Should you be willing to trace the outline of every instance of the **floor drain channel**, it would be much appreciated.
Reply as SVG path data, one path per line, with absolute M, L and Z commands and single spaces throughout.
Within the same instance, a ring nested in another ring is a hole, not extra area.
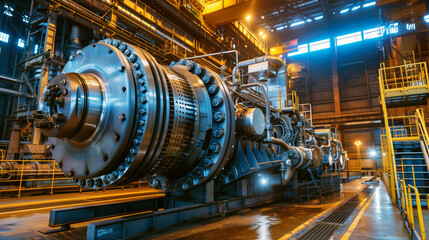
M 344 223 L 347 219 L 353 212 L 360 203 L 373 192 L 373 188 L 367 188 L 366 188 L 358 194 L 339 207 L 326 217 L 315 225 L 301 236 L 297 239 L 302 240 L 307 240 L 305 239 L 312 240 L 317 239 L 319 240 L 330 239 L 334 232 L 338 230 Z

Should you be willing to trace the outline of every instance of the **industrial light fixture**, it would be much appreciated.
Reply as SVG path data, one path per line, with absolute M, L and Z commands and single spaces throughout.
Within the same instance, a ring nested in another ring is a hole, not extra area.
M 246 20 L 248 20 L 248 22 L 251 18 L 251 16 L 249 15 L 247 15 Z
M 372 150 L 369 152 L 372 157 L 375 157 L 376 155 L 376 151 L 374 150 Z
M 262 38 L 265 39 L 266 37 L 266 35 L 263 35 Z
M 262 30 L 259 34 L 259 36 L 262 36 L 263 33 Z
M 261 16 L 262 19 L 264 19 L 264 16 Z
M 358 146 L 360 146 L 362 144 L 360 140 L 356 141 L 353 143 Z

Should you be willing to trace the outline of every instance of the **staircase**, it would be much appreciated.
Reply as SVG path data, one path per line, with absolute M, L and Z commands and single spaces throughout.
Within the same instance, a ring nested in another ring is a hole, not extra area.
M 429 190 L 429 173 L 424 154 L 420 144 L 424 144 L 422 139 L 421 141 L 394 141 L 393 144 L 395 157 L 397 178 L 404 180 L 407 186 L 409 184 L 416 187 L 419 190 L 422 206 L 427 206 L 427 197 Z M 415 195 L 416 194 L 412 193 L 413 205 L 415 205 Z
M 429 96 L 428 70 L 426 62 L 415 62 L 415 58 L 413 62 L 404 60 L 404 65 L 386 67 L 384 63 L 380 64 L 379 75 L 380 97 L 384 118 L 384 128 L 381 135 L 383 167 L 383 180 L 388 188 L 393 203 L 398 205 L 401 211 L 404 220 L 411 235 L 412 239 L 426 239 L 423 218 L 422 206 L 428 206 L 429 178 L 429 161 L 428 157 L 429 153 L 429 136 L 426 127 L 423 109 L 417 108 L 414 115 L 398 116 L 388 116 L 388 108 L 399 108 L 427 104 L 427 100 Z M 417 209 L 417 218 L 419 222 L 418 227 L 413 223 L 415 222 L 414 213 Z

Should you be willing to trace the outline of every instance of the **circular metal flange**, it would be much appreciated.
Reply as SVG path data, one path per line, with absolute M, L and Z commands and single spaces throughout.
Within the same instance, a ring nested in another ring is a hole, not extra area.
M 193 170 L 181 178 L 176 180 L 170 180 L 164 181 L 154 176 L 150 179 L 153 185 L 166 191 L 180 191 L 195 187 L 207 182 L 214 178 L 223 168 L 228 161 L 234 145 L 235 123 L 234 107 L 233 102 L 227 87 L 219 77 L 212 71 L 192 61 L 180 60 L 179 62 L 170 64 L 171 68 L 177 71 L 181 71 L 181 74 L 186 76 L 187 80 L 192 78 L 185 72 L 183 72 L 183 68 L 175 65 L 186 66 L 189 72 L 199 77 L 203 83 L 210 99 L 210 105 L 206 104 L 199 107 L 200 111 L 204 108 L 211 108 L 211 120 L 213 128 L 207 130 L 205 141 L 202 142 L 201 150 Z M 222 99 L 219 104 L 213 104 L 214 99 Z M 192 86 L 198 86 L 194 82 Z
M 122 154 L 128 145 L 128 141 L 133 132 L 133 127 L 135 115 L 135 105 L 136 99 L 134 77 L 131 73 L 132 66 L 123 54 L 116 48 L 108 44 L 102 43 L 98 43 L 86 47 L 71 59 L 64 68 L 62 73 L 66 74 L 70 72 L 84 76 L 93 76 L 92 82 L 87 82 L 89 89 L 97 85 L 101 86 L 99 95 L 94 94 L 88 95 L 88 100 L 89 104 L 87 109 L 89 118 L 91 124 L 85 126 L 86 132 L 93 132 L 85 138 L 78 138 L 74 137 L 62 139 L 63 138 L 49 137 L 49 143 L 52 147 L 52 152 L 54 157 L 62 169 L 68 176 L 72 176 L 83 179 L 99 176 L 115 168 L 116 161 Z M 99 116 L 91 114 L 98 111 L 90 107 L 98 104 L 102 105 Z M 79 105 L 79 97 L 76 98 L 76 105 Z M 66 82 L 64 87 L 68 87 L 69 82 Z M 130 91 L 123 91 L 124 88 Z M 72 99 L 70 95 L 66 97 Z M 103 187 L 101 183 L 98 187 Z M 73 89 L 72 85 L 69 89 Z

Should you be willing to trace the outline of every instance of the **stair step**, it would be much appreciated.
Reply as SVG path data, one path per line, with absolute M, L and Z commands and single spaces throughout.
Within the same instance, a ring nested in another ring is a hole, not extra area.
M 398 173 L 399 174 L 404 174 L 402 173 L 407 174 L 411 174 L 414 172 L 410 171 L 408 171 L 402 172 L 400 169 Z M 428 171 L 422 171 L 424 172 L 418 171 L 420 172 L 415 171 L 414 174 L 425 174 L 429 173 Z M 397 170 L 398 172 L 398 169 Z
M 396 160 L 425 160 L 425 158 L 396 158 Z
M 419 154 L 424 154 L 421 152 L 395 152 L 395 154 L 407 154 L 409 155 L 414 154 L 412 155 Z
M 429 180 L 429 178 L 415 178 L 416 181 L 422 181 Z M 413 180 L 413 178 L 401 178 L 404 180 Z
M 401 165 L 403 164 L 397 164 L 397 167 L 401 166 L 405 167 L 409 167 L 413 166 L 418 167 L 426 166 L 426 164 L 407 164 Z

